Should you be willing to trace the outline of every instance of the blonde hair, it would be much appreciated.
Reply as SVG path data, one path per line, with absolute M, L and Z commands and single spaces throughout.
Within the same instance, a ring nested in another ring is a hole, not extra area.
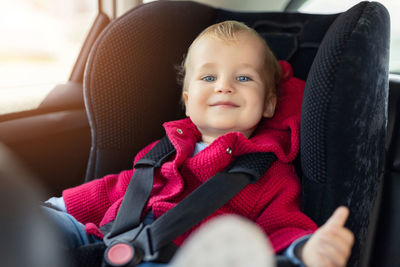
M 236 21 L 225 21 L 220 23 L 215 24 L 208 27 L 200 33 L 192 43 L 189 48 L 187 54 L 184 58 L 180 66 L 178 66 L 178 82 L 182 87 L 183 91 L 186 91 L 186 71 L 188 64 L 188 59 L 190 56 L 194 44 L 198 42 L 202 37 L 207 36 L 212 36 L 228 42 L 234 42 L 237 38 L 237 32 L 246 32 L 251 34 L 260 40 L 260 41 L 265 47 L 265 59 L 266 75 L 268 76 L 266 79 L 267 87 L 269 90 L 269 94 L 277 95 L 276 89 L 280 82 L 282 71 L 280 65 L 278 61 L 264 39 L 253 29 L 249 27 L 243 23 Z

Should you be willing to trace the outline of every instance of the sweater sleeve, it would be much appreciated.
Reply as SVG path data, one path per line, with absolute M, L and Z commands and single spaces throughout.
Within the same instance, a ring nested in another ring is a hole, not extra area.
M 290 167 L 284 168 L 280 168 L 280 173 L 272 175 L 278 178 L 273 178 L 273 185 L 269 186 L 265 194 L 270 194 L 272 190 L 275 192 L 272 197 L 270 195 L 268 203 L 264 203 L 265 207 L 256 219 L 256 223 L 264 229 L 274 248 L 275 252 L 280 252 L 291 244 L 295 240 L 303 236 L 313 233 L 317 228 L 316 224 L 300 210 L 300 183 L 293 166 L 287 165 Z
M 134 172 L 134 168 L 129 170 L 125 170 L 118 174 L 113 174 L 107 175 L 102 178 L 94 180 L 89 182 L 63 191 L 63 196 L 65 203 L 67 212 L 73 216 L 79 221 L 84 224 L 91 223 L 98 225 L 103 218 L 107 210 L 116 202 L 122 199 L 129 183 Z M 134 162 L 138 161 L 141 158 L 155 145 L 156 142 L 149 145 L 139 152 L 135 158 Z

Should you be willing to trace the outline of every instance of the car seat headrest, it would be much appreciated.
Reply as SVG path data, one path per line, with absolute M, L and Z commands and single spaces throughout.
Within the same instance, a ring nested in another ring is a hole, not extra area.
M 281 60 L 289 61 L 293 68 L 294 76 L 303 80 L 307 79 L 308 73 L 315 56 L 318 50 L 320 44 L 327 30 L 334 20 L 337 18 L 338 14 L 325 15 L 294 13 L 264 12 L 253 13 L 255 12 L 236 12 L 220 9 L 216 10 L 216 22 L 220 22 L 226 20 L 236 20 L 244 22 L 250 27 L 255 28 L 266 41 L 277 58 Z
M 319 49 L 309 73 L 303 98 L 301 129 L 301 157 L 303 176 L 303 206 L 306 213 L 321 226 L 337 206 L 342 205 L 349 206 L 351 215 L 347 225 L 354 231 L 356 239 L 351 260 L 359 259 L 360 249 L 365 242 L 370 213 L 373 207 L 384 164 L 388 92 L 389 21 L 388 11 L 379 3 L 362 2 L 346 12 L 341 14 L 330 27 Z M 349 266 L 357 266 L 354 261 Z

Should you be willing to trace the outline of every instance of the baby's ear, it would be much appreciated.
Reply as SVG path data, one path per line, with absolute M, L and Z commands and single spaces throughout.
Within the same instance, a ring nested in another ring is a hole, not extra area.
M 269 118 L 273 117 L 275 111 L 277 100 L 277 99 L 276 95 L 269 95 L 271 96 L 267 96 L 265 103 L 263 115 L 265 118 Z
M 188 103 L 188 94 L 185 90 L 182 94 L 182 98 L 184 102 L 185 113 L 187 117 L 188 116 L 189 117 L 187 105 Z

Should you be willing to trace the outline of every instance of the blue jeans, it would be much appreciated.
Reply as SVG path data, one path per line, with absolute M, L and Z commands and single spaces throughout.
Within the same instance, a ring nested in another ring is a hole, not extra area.
M 42 207 L 45 214 L 52 221 L 55 226 L 57 232 L 61 235 L 61 239 L 66 243 L 62 244 L 65 248 L 74 248 L 86 245 L 103 242 L 102 240 L 92 235 L 86 233 L 85 229 L 83 224 L 79 222 L 72 216 L 70 214 L 47 207 Z M 153 263 L 149 262 L 144 262 L 146 263 L 142 263 L 137 267 L 168 267 L 168 264 Z

